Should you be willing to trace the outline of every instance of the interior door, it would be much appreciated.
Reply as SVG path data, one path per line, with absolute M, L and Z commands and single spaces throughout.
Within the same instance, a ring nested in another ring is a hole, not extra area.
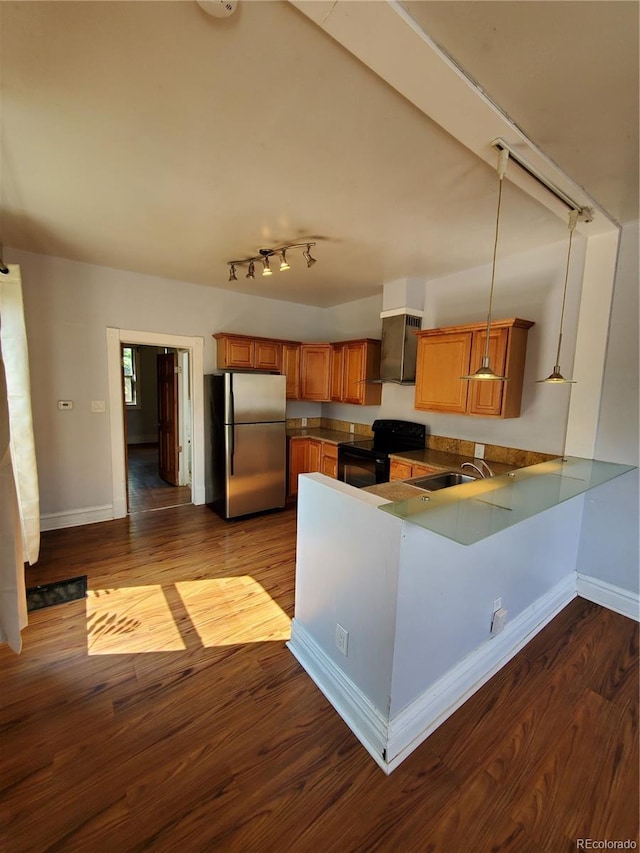
M 172 485 L 178 485 L 179 467 L 178 422 L 178 358 L 176 352 L 157 355 L 158 411 L 158 434 L 159 476 L 164 480 Z

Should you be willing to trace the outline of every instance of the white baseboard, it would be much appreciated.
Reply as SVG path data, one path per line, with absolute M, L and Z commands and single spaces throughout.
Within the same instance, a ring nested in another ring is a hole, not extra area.
M 577 573 L 576 585 L 577 589 L 577 594 L 581 597 L 598 604 L 622 615 L 628 616 L 636 621 L 640 621 L 640 595 L 607 582 L 593 577 Z
M 367 750 L 385 772 L 390 773 L 444 721 L 513 657 L 576 596 L 574 572 L 511 621 L 500 634 L 489 639 L 454 667 L 406 708 L 389 721 L 326 654 L 304 628 L 294 618 L 289 649 Z
M 292 622 L 291 639 L 286 645 L 304 669 L 359 740 L 383 770 L 388 773 L 385 757 L 385 751 L 388 738 L 388 725 L 384 715 L 377 709 L 344 672 L 327 655 L 300 623 L 294 618 Z
M 421 743 L 494 675 L 501 669 L 575 597 L 575 575 L 573 572 L 508 623 L 500 634 L 490 638 L 440 678 L 426 691 L 390 721 L 387 759 L 390 771 L 394 769 Z
M 111 520 L 115 517 L 112 504 L 104 506 L 97 506 L 57 513 L 41 515 L 40 520 L 40 526 L 42 531 L 53 530 Z

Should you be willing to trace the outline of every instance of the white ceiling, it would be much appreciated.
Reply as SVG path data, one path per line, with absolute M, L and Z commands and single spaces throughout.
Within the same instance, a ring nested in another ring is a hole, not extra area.
M 429 278 L 490 261 L 497 180 L 494 171 L 287 2 L 240 2 L 234 15 L 223 20 L 207 16 L 195 2 L 5 2 L 0 2 L 2 160 L 0 237 L 6 246 L 298 302 L 328 306 L 379 293 L 383 283 L 406 277 Z M 617 220 L 637 218 L 637 15 L 637 2 L 588 2 L 414 2 L 405 4 L 413 17 L 479 82 L 522 129 Z M 505 254 L 566 238 L 566 223 L 508 181 L 505 187 L 500 246 Z M 316 264 L 308 271 L 299 252 L 292 254 L 290 272 L 229 283 L 226 262 L 284 242 L 315 241 Z M 576 71 L 573 56 L 584 58 Z

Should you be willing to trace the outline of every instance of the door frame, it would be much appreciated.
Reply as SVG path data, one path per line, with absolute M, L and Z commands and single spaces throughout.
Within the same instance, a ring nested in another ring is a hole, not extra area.
M 162 333 L 106 327 L 110 435 L 112 474 L 112 508 L 113 518 L 127 517 L 127 481 L 123 423 L 125 415 L 122 394 L 121 363 L 120 344 L 134 344 L 182 349 L 189 351 L 190 372 L 192 479 L 192 503 L 198 505 L 205 504 L 204 470 L 204 338 L 179 336 Z

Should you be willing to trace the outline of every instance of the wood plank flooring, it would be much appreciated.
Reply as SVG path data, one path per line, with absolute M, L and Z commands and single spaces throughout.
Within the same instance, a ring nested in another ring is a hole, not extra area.
M 161 479 L 158 472 L 158 444 L 137 444 L 128 446 L 127 451 L 129 512 L 132 514 L 192 503 L 191 486 L 174 486 Z
M 28 570 L 28 586 L 87 573 L 90 598 L 31 613 L 20 657 L 0 646 L 0 850 L 15 853 L 38 851 L 240 851 L 244 853 L 341 851 L 548 852 L 577 850 L 577 838 L 638 841 L 638 626 L 634 622 L 578 598 L 388 777 L 380 770 L 284 646 L 294 605 L 295 508 L 229 524 L 205 508 L 188 505 L 105 523 L 44 533 L 41 562 Z

